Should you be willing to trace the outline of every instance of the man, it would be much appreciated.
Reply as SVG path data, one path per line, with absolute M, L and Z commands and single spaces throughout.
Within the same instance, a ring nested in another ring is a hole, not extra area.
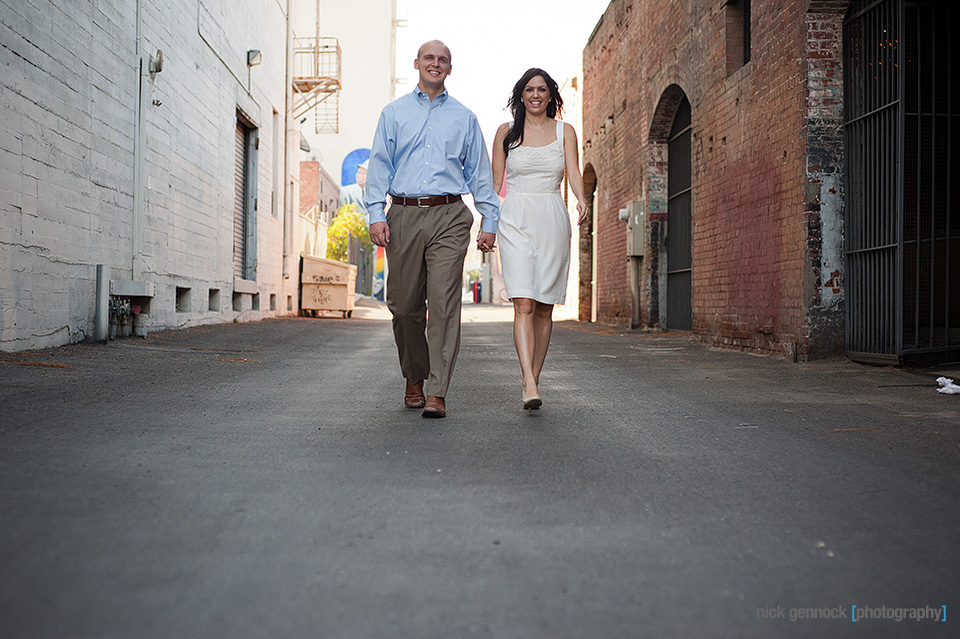
M 357 166 L 356 177 L 356 183 L 342 187 L 340 191 L 340 200 L 339 204 L 341 207 L 347 204 L 356 204 L 359 208 L 363 209 L 364 205 L 363 201 L 366 182 L 367 171 L 369 160 L 367 160 Z
M 381 113 L 372 147 L 365 201 L 370 220 L 370 240 L 385 248 L 388 263 L 387 304 L 393 316 L 393 326 L 402 372 L 406 380 L 404 403 L 409 408 L 423 408 L 422 417 L 446 417 L 445 399 L 459 349 L 462 273 L 472 220 L 472 214 L 460 197 L 470 191 L 483 218 L 476 244 L 485 253 L 494 250 L 500 202 L 492 187 L 492 169 L 476 116 L 446 92 L 445 81 L 452 70 L 450 49 L 438 40 L 421 45 L 414 63 L 420 78 L 415 90 L 386 106 Z M 392 199 L 388 216 L 384 211 L 388 193 Z

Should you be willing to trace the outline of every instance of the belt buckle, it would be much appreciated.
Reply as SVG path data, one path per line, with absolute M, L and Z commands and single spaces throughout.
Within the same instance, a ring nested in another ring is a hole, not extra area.
M 421 202 L 424 200 L 429 200 L 431 196 L 419 196 L 416 198 L 417 202 L 417 207 L 420 208 L 429 208 L 429 204 L 425 204 Z

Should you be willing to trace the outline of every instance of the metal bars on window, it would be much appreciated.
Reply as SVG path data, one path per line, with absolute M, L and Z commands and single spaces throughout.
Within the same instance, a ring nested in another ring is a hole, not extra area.
M 846 184 L 845 233 L 847 268 L 847 305 L 846 340 L 848 355 L 860 361 L 898 361 L 950 357 L 950 351 L 960 351 L 960 295 L 951 292 L 960 278 L 960 218 L 957 213 L 958 192 L 956 170 L 960 156 L 959 89 L 951 76 L 959 69 L 957 53 L 947 46 L 947 35 L 956 30 L 958 12 L 950 4 L 935 1 L 853 0 L 844 26 L 845 76 L 844 88 Z
M 684 98 L 678 107 L 668 143 L 668 209 L 666 244 L 667 252 L 667 327 L 688 330 L 692 328 L 692 205 L 691 108 L 688 100 Z
M 847 268 L 847 293 L 846 349 L 856 359 L 897 359 L 900 321 L 897 314 L 898 199 L 902 183 L 898 158 L 899 120 L 898 23 L 896 0 L 884 0 L 880 2 L 854 2 L 844 29 L 845 70 L 844 95 L 846 184 L 845 233 Z
M 960 358 L 960 209 L 960 174 L 960 88 L 956 75 L 960 70 L 960 59 L 955 40 L 960 14 L 955 2 L 906 2 L 903 16 L 905 49 L 903 69 L 904 131 L 903 155 L 904 177 L 903 212 L 903 350 L 906 355 L 952 351 Z

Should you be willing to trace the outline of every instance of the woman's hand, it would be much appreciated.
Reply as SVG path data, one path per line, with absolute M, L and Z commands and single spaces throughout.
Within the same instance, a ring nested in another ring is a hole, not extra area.
M 579 212 L 578 225 L 582 225 L 587 219 L 589 214 L 589 210 L 584 202 L 578 200 L 577 207 L 577 211 Z

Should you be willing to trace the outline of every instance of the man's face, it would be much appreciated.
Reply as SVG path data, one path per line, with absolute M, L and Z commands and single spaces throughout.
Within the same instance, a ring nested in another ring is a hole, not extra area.
M 365 189 L 366 183 L 367 170 L 358 166 L 356 177 L 356 183 L 362 188 L 360 189 Z
M 446 77 L 450 75 L 452 69 L 450 53 L 446 47 L 438 43 L 431 42 L 423 45 L 414 66 L 419 72 L 419 82 L 422 89 L 433 89 L 439 91 L 443 90 Z

